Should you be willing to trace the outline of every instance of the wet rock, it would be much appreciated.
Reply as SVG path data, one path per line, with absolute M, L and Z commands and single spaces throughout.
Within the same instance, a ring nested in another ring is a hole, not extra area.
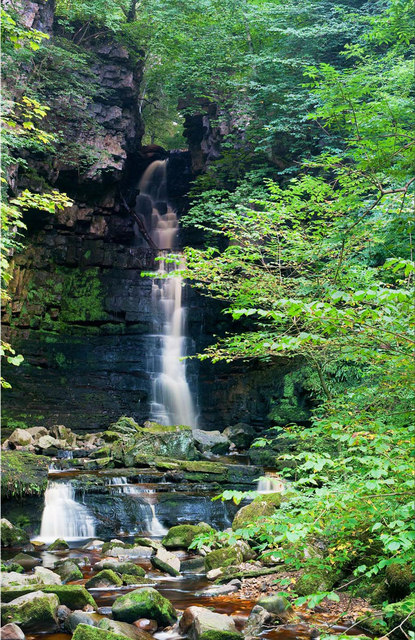
M 4 451 L 2 455 L 1 492 L 3 498 L 21 498 L 22 495 L 26 496 L 33 495 L 38 496 L 43 493 L 47 486 L 48 476 L 49 461 L 46 457 L 23 451 Z M 24 542 L 28 541 L 27 535 Z
M 181 573 L 188 573 L 195 574 L 204 573 L 204 557 L 200 556 L 195 557 L 181 561 Z
M 116 599 L 112 607 L 112 613 L 115 620 L 117 620 L 131 623 L 140 618 L 147 618 L 156 620 L 160 626 L 164 627 L 173 624 L 177 618 L 177 614 L 172 604 L 165 598 L 154 588 L 140 588 Z
M 150 538 L 136 537 L 135 539 L 135 543 L 141 546 L 153 548 L 151 549 L 157 549 L 163 546 L 161 542 L 154 540 Z
M 149 633 L 153 633 L 157 631 L 158 627 L 158 625 L 156 621 L 145 618 L 141 618 L 133 623 L 136 627 L 140 629 Z
M 87 605 L 91 605 L 95 611 L 97 607 L 95 601 L 91 595 L 83 585 L 47 585 L 42 587 L 42 592 L 49 594 L 53 594 L 57 595 L 60 604 L 68 606 L 71 610 L 82 609 Z M 20 596 L 34 592 L 40 588 L 38 587 L 22 586 L 24 587 L 7 587 L 2 590 L 2 596 L 3 602 L 8 602 Z
M 255 522 L 259 519 L 273 514 L 280 505 L 283 499 L 281 493 L 272 494 L 257 496 L 252 503 L 241 508 L 236 514 L 232 523 L 232 528 L 234 531 L 244 527 L 251 522 Z
M 223 548 L 212 551 L 205 556 L 205 568 L 207 572 L 213 569 L 227 567 L 231 565 L 238 565 L 243 561 L 243 557 L 241 551 L 236 547 L 223 547 Z
M 57 620 L 56 613 L 59 603 L 57 596 L 51 593 L 47 594 L 40 591 L 35 591 L 18 597 L 7 603 L 2 605 L 1 615 L 2 617 L 2 622 L 9 623 L 17 623 L 23 628 L 29 628 L 41 624 L 45 627 L 49 624 L 57 625 Z
M 79 624 L 83 624 L 91 626 L 95 626 L 95 622 L 90 613 L 85 612 L 81 610 L 76 610 L 69 614 L 66 619 L 64 625 L 65 630 L 71 633 L 73 633 Z
M 131 562 L 120 562 L 108 560 L 104 560 L 100 562 L 95 564 L 94 568 L 99 570 L 106 569 L 112 570 L 121 575 L 126 574 L 141 577 L 145 577 L 145 570 L 139 565 L 135 564 Z
M 227 632 L 232 633 L 240 637 L 237 633 L 234 621 L 231 617 L 224 614 L 216 613 L 205 607 L 191 606 L 185 610 L 179 624 L 180 631 L 188 636 L 192 640 L 199 640 L 202 635 L 208 632 Z
M 88 589 L 108 587 L 113 586 L 117 586 L 117 587 L 122 585 L 122 579 L 113 570 L 109 569 L 104 569 L 90 579 L 85 583 L 85 587 Z
M 56 573 L 42 566 L 36 566 L 34 572 L 34 576 L 41 584 L 46 585 L 61 585 L 62 583 L 61 577 Z
M 215 580 L 224 574 L 221 568 L 217 568 L 211 570 L 206 573 L 206 577 L 210 580 Z
M 63 425 L 53 425 L 50 429 L 50 433 L 54 438 L 58 440 L 65 441 L 70 447 L 75 446 L 76 442 L 76 434 L 72 432 L 72 430 L 68 428 Z
M 98 628 L 113 632 L 127 637 L 133 640 L 152 640 L 152 636 L 147 632 L 143 629 L 141 629 L 134 625 L 126 622 L 122 622 L 108 619 L 104 619 L 99 622 Z
M 245 423 L 238 423 L 228 427 L 223 431 L 223 435 L 225 435 L 238 449 L 242 450 L 247 449 L 250 445 L 255 436 L 255 431 L 253 427 Z
M 75 632 L 72 637 L 72 640 L 125 640 L 126 635 L 117 634 L 110 631 L 103 630 L 93 626 L 87 625 L 82 623 L 77 626 Z
M 195 595 L 205 597 L 215 597 L 229 594 L 238 591 L 241 585 L 241 581 L 236 581 L 240 584 L 232 584 L 230 583 L 222 585 L 214 585 L 209 587 L 202 591 L 196 593 Z
M 82 548 L 86 550 L 93 550 L 102 548 L 105 543 L 104 541 L 98 540 L 94 540 L 89 542 L 85 545 Z
M 137 576 L 137 575 L 126 574 L 122 574 L 122 580 L 124 585 L 139 586 L 137 585 L 146 584 L 154 584 L 154 581 L 149 578 Z
M 235 544 L 235 547 L 239 549 L 242 555 L 243 560 L 246 561 L 254 559 L 256 555 L 255 553 L 247 542 L 243 540 L 237 540 Z
M 10 623 L 0 628 L 0 634 L 1 640 L 25 640 L 25 635 L 21 628 L 14 623 Z
M 214 529 L 208 524 L 202 522 L 195 525 L 179 525 L 171 527 L 162 541 L 163 545 L 168 549 L 188 549 L 196 536 L 203 533 L 214 532 Z
M 109 543 L 105 543 L 102 549 L 102 553 L 107 556 L 114 557 L 121 557 L 123 556 L 132 558 L 137 557 L 150 558 L 153 552 L 152 547 L 147 547 L 136 545 L 131 545 L 120 542 L 111 542 Z
M 230 442 L 227 436 L 217 431 L 204 431 L 200 429 L 193 429 L 192 432 L 197 448 L 201 453 L 210 453 L 220 455 L 229 452 Z
M 8 520 L 5 518 L 0 519 L 1 535 L 1 546 L 6 547 L 11 547 L 23 545 L 29 541 L 29 535 L 22 529 L 14 525 Z
M 28 585 L 33 584 L 38 584 L 39 581 L 36 579 L 34 575 L 29 574 L 25 574 L 19 573 L 13 571 L 6 573 L 2 573 L 1 578 L 1 587 Z
M 180 576 L 180 567 L 181 566 L 180 559 L 172 553 L 167 551 L 160 547 L 157 551 L 156 555 L 151 557 L 151 564 L 156 568 L 167 573 L 172 576 Z
M 264 608 L 256 604 L 251 611 L 246 626 L 244 630 L 244 634 L 245 640 L 250 640 L 254 638 L 257 638 L 264 625 L 271 621 L 274 616 Z
M 25 570 L 29 570 L 34 568 L 36 566 L 41 564 L 41 560 L 33 556 L 24 553 L 20 553 L 15 556 L 12 559 L 13 562 L 17 563 L 22 566 Z
M 65 540 L 57 538 L 53 543 L 51 543 L 48 547 L 48 551 L 66 550 L 70 548 L 68 544 Z
M 54 569 L 56 573 L 60 576 L 63 582 L 66 583 L 70 581 L 78 580 L 83 578 L 83 574 L 77 564 L 70 559 L 66 559 L 66 560 L 58 562 Z
M 59 605 L 59 606 L 56 613 L 57 615 L 58 621 L 62 624 L 64 623 L 67 618 L 71 613 L 71 611 L 67 606 L 63 605 Z
M 17 428 L 13 432 L 8 438 L 9 444 L 16 446 L 27 446 L 33 444 L 33 438 L 31 434 L 25 429 Z
M 293 613 L 293 609 L 288 600 L 288 599 L 282 596 L 274 595 L 261 597 L 256 604 L 261 607 L 270 613 L 274 614 L 281 622 L 285 623 L 292 617 Z

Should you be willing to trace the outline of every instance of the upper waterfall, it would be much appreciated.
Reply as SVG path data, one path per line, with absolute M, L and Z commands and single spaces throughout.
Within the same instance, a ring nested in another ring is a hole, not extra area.
M 153 280 L 152 296 L 154 336 L 153 347 L 148 355 L 148 368 L 152 383 L 152 395 L 150 409 L 150 418 L 164 425 L 177 425 L 198 426 L 194 403 L 186 374 L 186 365 L 183 359 L 187 354 L 187 340 L 185 335 L 186 313 L 182 300 L 183 282 L 181 277 L 172 273 L 183 266 L 184 258 L 178 264 L 167 261 L 167 254 L 176 248 L 178 229 L 178 219 L 175 211 L 168 202 L 166 173 L 167 161 L 157 160 L 148 167 L 139 183 L 140 194 L 138 198 L 138 203 L 143 212 L 151 210 L 151 237 L 160 250 L 160 259 L 158 263 L 158 272 L 162 277 Z

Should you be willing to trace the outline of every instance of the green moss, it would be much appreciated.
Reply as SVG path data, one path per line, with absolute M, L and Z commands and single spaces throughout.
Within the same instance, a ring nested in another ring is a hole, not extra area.
M 227 567 L 231 565 L 237 565 L 242 563 L 243 559 L 241 551 L 236 547 L 226 547 L 212 551 L 205 556 L 205 568 L 207 572 L 213 569 Z
M 41 494 L 46 490 L 48 475 L 49 461 L 47 457 L 20 451 L 3 451 L 2 456 L 1 492 L 2 498 L 15 498 L 30 495 L 37 495 Z
M 311 573 L 304 572 L 296 582 L 295 587 L 296 592 L 301 596 L 305 596 L 316 593 L 320 591 L 326 592 L 331 590 L 338 577 L 337 572 L 332 572 L 315 569 Z
M 203 533 L 213 532 L 215 530 L 206 523 L 200 523 L 197 525 L 180 525 L 170 528 L 166 536 L 163 538 L 162 543 L 166 548 L 171 549 L 183 548 L 188 549 L 196 536 Z
M 173 624 L 177 619 L 177 614 L 172 604 L 155 589 L 150 588 L 141 588 L 131 592 L 116 599 L 112 608 L 113 619 L 131 623 L 140 618 L 154 619 L 162 626 L 167 626 Z
M 71 640 L 125 640 L 126 636 L 114 633 L 110 631 L 84 624 L 79 624 L 76 628 Z
M 97 606 L 94 599 L 85 588 L 83 585 L 49 585 L 41 587 L 44 593 L 52 593 L 57 594 L 60 604 L 68 606 L 71 610 L 82 609 L 87 605 L 92 605 L 96 610 Z M 8 602 L 20 596 L 34 591 L 39 590 L 39 585 L 31 587 L 22 587 L 16 588 L 14 587 L 2 588 L 2 598 L 4 602 Z
M 2 604 L 1 614 L 2 624 L 12 623 L 16 623 L 24 629 L 40 624 L 45 625 L 56 625 L 57 621 L 55 612 L 59 604 L 58 598 L 53 595 L 51 596 L 39 591 L 39 588 L 32 590 L 38 594 L 25 602 L 11 602 Z
M 5 572 L 10 572 L 23 573 L 24 569 L 21 565 L 16 562 L 8 562 L 4 563 L 2 562 L 0 566 L 0 570 L 2 573 Z
M 25 544 L 29 541 L 29 535 L 22 529 L 16 526 L 11 526 L 10 528 L 8 521 L 2 518 L 1 525 L 1 545 L 5 547 L 13 547 Z
M 412 594 L 405 599 L 395 603 L 387 605 L 383 610 L 383 616 L 390 630 L 403 623 L 403 628 L 411 631 L 415 631 L 415 594 Z
M 99 277 L 99 267 L 93 267 L 82 270 L 80 269 L 68 269 L 60 268 L 59 271 L 66 274 L 63 282 L 62 303 L 61 307 L 60 320 L 65 323 L 92 322 L 106 320 L 107 316 L 103 305 L 104 295 Z
M 283 497 L 281 493 L 274 493 L 265 495 L 257 496 L 250 504 L 243 507 L 236 513 L 232 524 L 232 528 L 234 531 L 245 527 L 251 523 L 255 522 L 260 518 L 271 516 L 280 505 L 283 500 Z
M 278 397 L 271 399 L 270 408 L 268 418 L 277 425 L 284 426 L 291 423 L 302 423 L 307 422 L 310 418 L 310 411 L 303 400 L 310 395 L 304 392 L 313 390 L 316 383 L 316 376 L 310 367 L 303 367 L 295 371 L 291 372 L 284 376 L 282 389 Z
M 62 550 L 66 550 L 70 548 L 68 544 L 65 540 L 57 538 L 53 543 L 51 543 L 48 547 L 48 551 Z
M 125 585 L 129 585 L 150 584 L 154 584 L 153 581 L 149 578 L 144 577 L 140 577 L 136 575 L 128 574 L 122 574 L 122 578 L 124 586 Z
M 415 576 L 412 568 L 408 565 L 393 563 L 386 568 L 386 582 L 389 594 L 395 599 L 401 599 L 410 594 L 411 592 L 411 584 L 415 582 Z
M 145 577 L 145 570 L 141 566 L 137 565 L 132 562 L 126 562 L 120 563 L 113 561 L 107 560 L 109 561 L 102 561 L 99 566 L 102 566 L 103 569 L 108 569 L 122 575 L 127 574 L 140 577 Z
M 84 584 L 87 589 L 102 587 L 101 586 L 113 585 L 118 587 L 122 585 L 123 581 L 119 575 L 110 569 L 104 569 L 90 579 Z
M 209 630 L 211 631 L 206 631 L 199 636 L 199 640 L 241 640 L 242 634 L 235 632 L 221 631 L 213 630 Z

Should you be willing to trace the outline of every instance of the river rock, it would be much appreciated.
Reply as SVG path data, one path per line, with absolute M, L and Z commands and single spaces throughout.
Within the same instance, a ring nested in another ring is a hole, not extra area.
M 27 446 L 33 444 L 33 437 L 26 429 L 16 428 L 8 438 L 9 444 L 16 446 Z
M 34 571 L 34 575 L 38 580 L 40 584 L 47 585 L 61 585 L 62 583 L 61 577 L 56 573 L 42 566 L 37 566 Z
M 239 590 L 241 585 L 241 581 L 237 580 L 230 583 L 222 585 L 213 585 L 201 591 L 196 593 L 195 595 L 203 597 L 215 597 L 219 596 L 226 595 L 233 593 Z
M 181 561 L 181 573 L 199 574 L 204 573 L 204 557 L 200 556 L 197 556 Z
M 147 547 L 139 545 L 129 545 L 122 542 L 115 542 L 111 541 L 110 543 L 105 543 L 102 549 L 102 553 L 107 556 L 114 557 L 121 557 L 123 556 L 132 558 L 137 557 L 148 558 L 152 556 L 153 550 L 151 547 Z
M 2 606 L 1 614 L 2 616 L 2 622 L 8 622 L 17 623 L 24 628 L 29 628 L 41 623 L 43 627 L 51 624 L 57 625 L 57 618 L 56 613 L 59 603 L 57 596 L 51 593 L 48 594 L 41 591 L 34 591 L 34 592 L 23 595 Z
M 208 580 L 215 580 L 224 574 L 221 568 L 217 568 L 211 570 L 206 573 L 206 576 Z
M 50 551 L 65 550 L 69 549 L 69 545 L 68 544 L 65 540 L 57 538 L 54 542 L 49 545 L 47 550 Z
M 211 453 L 220 455 L 228 452 L 230 446 L 230 442 L 227 436 L 222 434 L 218 431 L 204 431 L 200 429 L 193 429 L 192 434 L 196 444 L 197 449 L 202 453 Z
M 108 619 L 104 619 L 99 622 L 98 628 L 113 632 L 125 636 L 134 640 L 153 640 L 152 636 L 146 631 L 126 622 L 122 622 Z
M 251 611 L 246 625 L 244 630 L 244 634 L 245 640 L 251 640 L 254 638 L 258 638 L 260 632 L 264 626 L 266 624 L 272 620 L 273 615 L 264 608 L 256 604 Z
M 104 570 L 108 569 L 114 571 L 119 574 L 123 575 L 124 574 L 141 577 L 145 577 L 145 570 L 141 566 L 131 562 L 119 562 L 115 560 L 104 560 L 99 562 L 94 565 L 94 569 Z
M 167 573 L 172 576 L 180 576 L 180 567 L 181 565 L 180 560 L 177 556 L 170 552 L 169 552 L 162 548 L 158 548 L 156 555 L 151 557 L 151 564 L 156 568 Z
M 258 600 L 257 605 L 278 617 L 279 620 L 284 623 L 288 621 L 292 617 L 293 613 L 293 609 L 287 598 L 283 596 L 273 595 L 268 596 L 263 596 Z
M 133 623 L 136 627 L 140 629 L 149 633 L 153 633 L 157 631 L 158 627 L 158 625 L 156 621 L 145 618 L 141 618 Z
M 23 567 L 19 564 L 11 561 L 1 562 L 1 570 L 3 573 L 8 572 L 10 572 L 23 573 L 24 571 Z
M 71 610 L 82 609 L 89 604 L 95 611 L 97 606 L 93 598 L 83 585 L 47 585 L 42 587 L 42 592 L 49 594 L 54 594 L 58 597 L 60 604 L 68 606 Z M 21 587 L 7 587 L 2 590 L 2 596 L 3 602 L 11 602 L 14 598 L 40 590 L 38 586 L 23 586 Z
M 68 428 L 63 425 L 53 425 L 50 429 L 50 434 L 56 439 L 60 441 L 65 441 L 66 444 L 71 447 L 76 444 L 76 434 L 74 433 Z
M 108 569 L 104 569 L 90 579 L 85 583 L 85 587 L 88 589 L 109 587 L 112 586 L 121 586 L 123 581 L 113 570 Z
M 179 525 L 171 527 L 165 537 L 163 538 L 162 543 L 167 549 L 188 549 L 196 536 L 203 533 L 214 532 L 214 529 L 209 525 L 203 522 L 201 522 L 196 525 Z
M 192 606 L 185 609 L 179 624 L 180 631 L 188 636 L 192 640 L 199 640 L 200 637 L 207 632 L 228 632 L 233 633 L 241 637 L 237 632 L 235 625 L 232 617 L 214 612 L 207 608 L 196 606 Z
M 258 519 L 272 515 L 279 506 L 280 506 L 283 499 L 281 493 L 274 493 L 270 494 L 257 496 L 250 504 L 245 506 L 238 510 L 232 523 L 232 528 L 234 531 L 238 529 L 243 528 L 250 523 L 258 521 Z
M 150 588 L 141 588 L 133 591 L 116 599 L 112 607 L 113 619 L 131 623 L 140 618 L 147 618 L 156 620 L 160 626 L 164 627 L 173 624 L 177 618 L 177 614 L 172 604 L 155 589 Z
M 205 557 L 205 568 L 207 572 L 213 569 L 227 567 L 231 565 L 238 565 L 242 563 L 243 559 L 242 553 L 238 547 L 224 547 L 210 552 Z
M 63 605 L 59 605 L 58 609 L 57 610 L 57 616 L 58 620 L 62 625 L 71 613 L 71 611 L 68 606 Z
M 75 632 L 72 637 L 72 640 L 125 640 L 126 636 L 118 634 L 108 631 L 92 626 L 84 624 L 79 624 L 76 628 Z
M 93 540 L 84 545 L 82 548 L 86 550 L 94 550 L 102 548 L 105 543 L 104 541 L 100 540 Z
M 40 559 L 30 555 L 24 553 L 20 553 L 15 556 L 12 559 L 13 562 L 17 563 L 22 566 L 26 570 L 33 569 L 36 565 L 40 565 L 41 561 Z
M 11 547 L 20 546 L 26 544 L 29 540 L 29 535 L 22 529 L 14 525 L 8 520 L 5 518 L 0 519 L 1 537 L 1 546 L 6 547 Z
M 66 559 L 66 560 L 58 562 L 54 569 L 55 573 L 59 575 L 61 579 L 64 583 L 71 581 L 82 579 L 83 575 L 80 569 L 76 563 L 70 559 Z
M 2 573 L 1 578 L 1 586 L 4 587 L 18 586 L 37 585 L 46 585 L 61 584 L 61 577 L 52 571 L 43 567 L 37 566 L 35 570 L 34 574 L 25 574 L 14 572 Z
M 161 542 L 150 538 L 137 537 L 134 539 L 135 543 L 141 546 L 150 547 L 156 550 L 162 546 L 163 546 Z
M 71 633 L 73 633 L 79 624 L 83 624 L 91 626 L 95 626 L 96 623 L 92 617 L 92 614 L 81 610 L 76 610 L 69 614 L 64 623 L 64 628 Z
M 0 628 L 0 636 L 1 640 L 25 640 L 25 635 L 23 631 L 15 623 L 10 623 Z

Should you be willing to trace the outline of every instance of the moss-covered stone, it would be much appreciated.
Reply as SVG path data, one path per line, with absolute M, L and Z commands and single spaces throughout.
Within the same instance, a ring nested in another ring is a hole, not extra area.
M 135 575 L 131 574 L 127 574 L 123 573 L 121 577 L 124 585 L 129 585 L 150 584 L 154 584 L 153 580 L 149 579 L 151 578 L 142 577 Z
M 105 618 L 99 622 L 98 628 L 113 632 L 114 633 L 118 633 L 133 640 L 152 640 L 152 636 L 145 631 L 135 626 L 128 623 L 124 622 L 117 621 Z
M 118 634 L 111 631 L 102 629 L 88 625 L 84 624 L 79 624 L 76 628 L 71 640 L 125 640 L 125 635 Z
M 211 631 L 206 631 L 199 636 L 199 640 L 241 640 L 242 634 L 235 632 L 225 631 L 209 630 Z
M 275 615 L 282 621 L 286 622 L 291 617 L 293 613 L 293 609 L 290 603 L 286 597 L 279 595 L 270 595 L 268 596 L 263 596 L 258 600 L 257 604 L 262 607 L 269 612 Z
M 42 587 L 42 592 L 55 594 L 58 598 L 61 605 L 65 605 L 72 610 L 82 609 L 87 605 L 91 605 L 95 610 L 97 606 L 94 599 L 83 585 L 48 585 Z M 18 588 L 12 587 L 2 589 L 2 596 L 3 602 L 9 602 L 14 599 L 23 595 L 31 593 L 39 589 L 34 587 L 27 586 Z
M 145 577 L 145 570 L 140 566 L 132 562 L 120 562 L 108 560 L 103 560 L 95 566 L 101 569 L 111 570 L 121 575 L 127 574 L 139 577 Z
M 111 424 L 109 431 L 113 433 L 122 434 L 130 434 L 135 435 L 138 431 L 142 431 L 142 429 L 136 422 L 132 417 L 122 416 L 115 423 Z
M 390 596 L 394 599 L 401 599 L 410 594 L 411 592 L 411 584 L 415 582 L 415 574 L 410 566 L 396 563 L 393 563 L 386 568 L 386 585 Z
M 214 550 L 209 553 L 205 556 L 205 568 L 207 572 L 213 569 L 227 567 L 231 565 L 238 565 L 242 563 L 243 559 L 242 553 L 239 548 L 233 547 L 225 547 L 220 549 Z
M 214 529 L 209 525 L 203 522 L 196 525 L 179 525 L 171 527 L 165 537 L 163 538 L 162 543 L 167 549 L 179 549 L 181 548 L 188 549 L 196 536 L 203 533 L 214 532 Z
M 165 627 L 174 623 L 177 619 L 177 614 L 172 604 L 165 598 L 154 588 L 140 588 L 120 597 L 116 599 L 112 607 L 113 619 L 131 623 L 140 618 L 146 618 L 156 620 L 160 625 Z
M 50 624 L 57 625 L 56 611 L 59 605 L 59 601 L 56 595 L 35 589 L 31 592 L 20 596 L 7 603 L 2 605 L 1 614 L 2 624 L 12 623 L 16 623 L 24 629 L 30 628 L 41 624 L 46 626 Z
M 398 602 L 387 605 L 383 610 L 383 616 L 388 626 L 389 630 L 394 628 L 403 623 L 403 628 L 415 632 L 415 592 L 413 594 Z
M 156 555 L 151 557 L 151 564 L 157 569 L 168 574 L 174 577 L 180 576 L 180 572 L 173 565 L 161 558 Z
M 305 572 L 300 576 L 296 582 L 295 587 L 296 592 L 301 596 L 307 596 L 316 593 L 320 591 L 325 592 L 330 591 L 335 583 L 338 576 L 336 572 L 332 572 L 316 569 L 309 572 Z
M 77 564 L 70 559 L 67 559 L 62 562 L 60 562 L 54 567 L 54 571 L 60 576 L 63 582 L 67 582 L 82 579 L 83 575 L 80 569 Z
M 14 547 L 23 545 L 29 542 L 29 535 L 22 529 L 18 527 L 13 525 L 11 522 L 4 518 L 2 518 L 0 522 L 1 530 L 1 545 L 5 547 Z
M 251 523 L 258 521 L 258 519 L 272 515 L 281 504 L 283 497 L 281 493 L 274 493 L 265 495 L 257 496 L 250 504 L 243 507 L 237 512 L 232 523 L 232 528 L 234 531 L 245 527 Z
M 41 494 L 46 490 L 48 475 L 49 461 L 47 457 L 32 454 L 27 452 L 19 451 L 3 451 L 2 456 L 1 487 L 1 495 L 3 499 L 12 498 L 17 498 L 29 495 L 37 495 Z
M 113 586 L 121 586 L 123 582 L 120 576 L 111 569 L 104 569 L 97 574 L 91 578 L 84 584 L 87 589 L 99 588 Z
M 8 562 L 4 563 L 2 562 L 0 566 L 0 571 L 3 573 L 10 572 L 23 573 L 24 569 L 19 563 L 15 562 Z
M 69 545 L 65 540 L 58 538 L 52 543 L 48 546 L 48 551 L 66 550 L 69 549 Z

